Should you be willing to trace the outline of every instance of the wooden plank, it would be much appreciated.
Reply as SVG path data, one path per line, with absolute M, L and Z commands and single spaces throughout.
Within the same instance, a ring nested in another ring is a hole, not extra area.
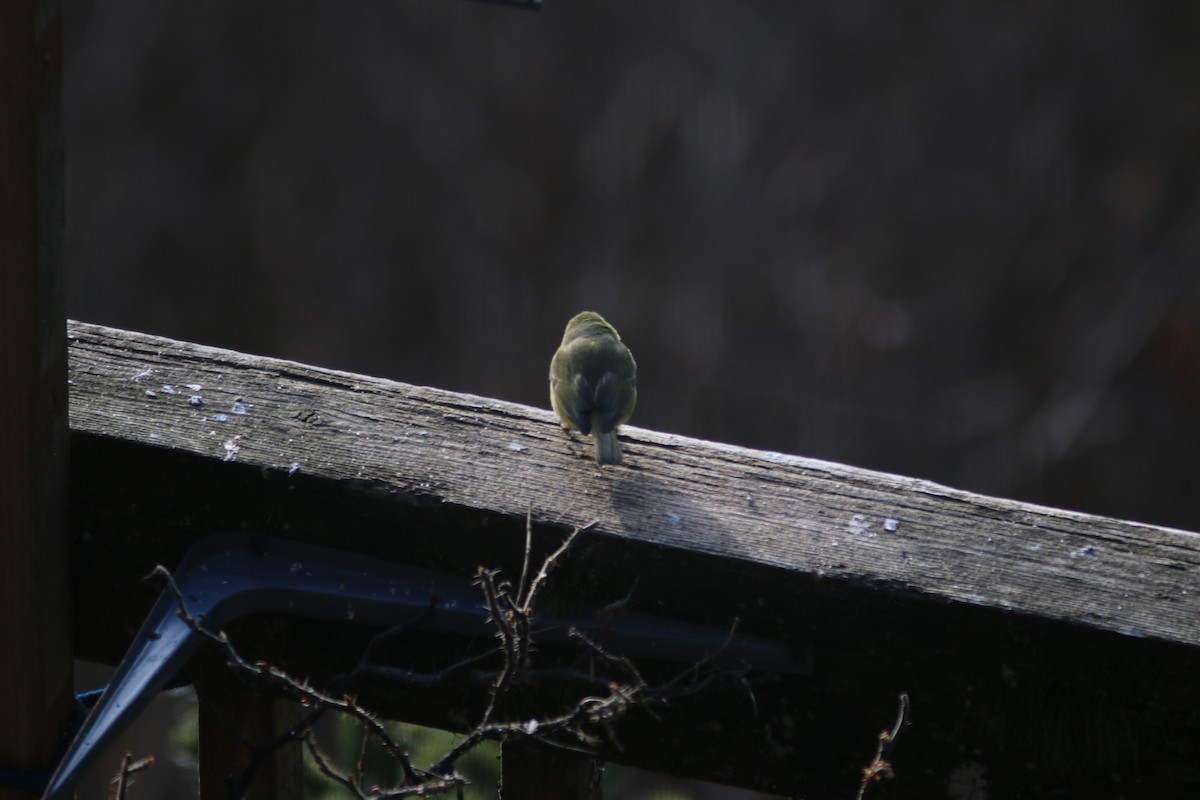
M 757 451 L 629 427 L 624 430 L 631 458 L 627 467 L 601 470 L 585 461 L 582 440 L 568 440 L 546 410 L 72 322 L 72 429 L 132 441 L 218 461 L 233 462 L 273 473 L 355 483 L 373 493 L 461 507 L 518 519 L 532 501 L 535 521 L 569 528 L 596 521 L 599 533 L 783 569 L 820 579 L 847 580 L 962 603 L 1070 622 L 1130 635 L 1200 646 L 1200 534 L 976 495 L 925 481 L 779 453 Z
M 199 768 L 200 798 L 227 798 L 235 796 L 251 800 L 303 797 L 303 761 L 301 749 L 296 745 L 268 748 L 280 737 L 300 722 L 304 712 L 299 703 L 255 691 L 229 672 L 217 658 L 200 669 L 195 682 L 198 700 Z M 255 760 L 259 760 L 248 787 L 239 786 L 248 768 Z M 231 793 L 232 785 L 243 789 L 240 793 Z
M 951 782 L 983 774 L 996 794 L 1024 795 L 1033 783 L 1086 795 L 1112 795 L 1134 785 L 1146 795 L 1185 796 L 1200 790 L 1195 764 L 1200 716 L 1179 711 L 1200 707 L 1197 601 L 1200 548 L 1195 534 L 978 496 L 922 481 L 630 428 L 625 435 L 626 466 L 597 469 L 586 441 L 568 438 L 544 410 L 73 322 L 71 364 L 78 654 L 101 660 L 117 659 L 154 595 L 137 581 L 157 562 L 172 565 L 196 537 L 227 529 L 255 530 L 470 576 L 480 563 L 517 574 L 523 553 L 526 508 L 533 507 L 535 545 L 543 552 L 577 524 L 597 523 L 573 545 L 546 590 L 555 608 L 587 612 L 629 594 L 631 610 L 724 628 L 737 616 L 741 630 L 811 651 L 814 674 L 759 676 L 751 694 L 738 685 L 679 700 L 615 725 L 621 747 L 603 748 L 602 759 L 690 777 L 803 796 L 851 796 L 902 691 L 912 698 L 913 728 L 891 757 L 899 777 L 887 790 L 892 797 L 941 796 Z M 353 666 L 367 635 L 344 625 L 307 623 L 281 627 L 273 642 L 249 629 L 230 633 L 253 653 L 318 682 Z M 461 731 L 479 716 L 478 693 L 381 685 L 362 687 L 361 698 L 395 718 Z M 448 654 L 422 640 L 427 669 Z M 678 667 L 639 665 L 652 683 Z M 515 716 L 538 713 L 536 688 Z
M 67 446 L 65 305 L 62 284 L 63 202 L 61 92 L 61 9 L 57 3 L 23 0 L 0 4 L 0 150 L 0 591 L 0 684 L 5 690 L 5 723 L 0 728 L 0 768 L 36 773 L 48 769 L 71 711 L 70 560 L 67 523 Z M 0 788 L 0 796 L 22 796 Z
M 600 800 L 603 796 L 603 765 L 595 759 L 518 740 L 510 740 L 503 743 L 501 751 L 502 779 L 500 798 L 504 800 Z

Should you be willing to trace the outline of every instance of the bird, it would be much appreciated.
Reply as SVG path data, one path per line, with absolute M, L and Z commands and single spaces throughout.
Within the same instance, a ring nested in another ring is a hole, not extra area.
M 596 459 L 598 465 L 622 464 L 622 453 L 615 429 L 629 419 L 636 404 L 636 364 L 631 352 L 621 339 L 615 328 L 596 312 L 585 311 L 576 315 L 567 323 L 561 343 L 551 360 L 549 377 L 551 405 L 564 428 L 592 436 L 595 441 Z

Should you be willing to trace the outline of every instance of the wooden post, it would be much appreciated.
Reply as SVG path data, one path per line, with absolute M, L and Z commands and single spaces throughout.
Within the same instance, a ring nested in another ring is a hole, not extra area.
M 0 643 L 0 685 L 5 690 L 4 723 L 0 727 L 0 768 L 29 772 L 48 771 L 71 711 L 72 658 L 67 474 L 67 343 L 62 261 L 63 199 L 61 7 L 55 0 L 12 0 L 0 4 L 0 193 Z M 0 798 L 28 797 L 27 793 L 0 787 Z
M 220 662 L 215 660 L 203 668 L 197 678 L 199 745 L 199 781 L 201 798 L 223 800 L 230 797 L 229 782 L 239 780 L 255 755 L 251 747 L 267 745 L 300 721 L 303 709 L 300 703 L 255 692 L 243 684 Z M 256 771 L 243 797 L 247 800 L 269 800 L 276 797 L 303 798 L 303 759 L 300 743 L 292 742 L 274 751 Z
M 501 797 L 505 800 L 602 800 L 602 763 L 596 759 L 524 741 L 509 740 L 503 744 L 501 757 L 502 771 Z

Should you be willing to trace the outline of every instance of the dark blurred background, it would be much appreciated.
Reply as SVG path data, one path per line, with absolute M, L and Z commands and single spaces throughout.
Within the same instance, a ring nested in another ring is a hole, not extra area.
M 881 2 L 550 0 L 540 14 L 466 0 L 244 1 L 73 0 L 67 2 L 67 256 L 71 317 L 547 407 L 546 365 L 570 314 L 592 307 L 616 324 L 642 366 L 636 425 L 915 475 L 983 492 L 1199 529 L 1195 463 L 1200 444 L 1200 47 L 1200 5 L 1127 2 Z
M 1123 2 L 806 2 L 791 0 L 549 0 L 540 14 L 463 0 L 203 0 L 66 0 L 67 259 L 70 315 L 80 319 L 547 407 L 546 369 L 567 318 L 581 309 L 599 310 L 619 328 L 641 365 L 636 425 L 917 476 L 976 491 L 1199 530 L 1200 369 L 1200 4 Z
M 580 309 L 600 310 L 621 332 L 640 362 L 639 426 L 913 475 L 977 491 L 1198 530 L 1197 462 L 1200 445 L 1200 5 L 1123 2 L 799 2 L 795 0 L 549 0 L 540 14 L 466 0 L 204 0 L 67 0 L 66 86 L 69 313 L 75 318 L 547 407 L 546 369 L 567 318 Z
M 570 314 L 592 307 L 616 324 L 641 365 L 636 425 L 930 478 L 965 489 L 1197 529 L 1196 464 L 1200 443 L 1200 47 L 1200 5 L 1132 2 L 802 2 L 795 0 L 549 0 L 541 13 L 465 0 L 67 1 L 67 254 L 71 317 L 546 407 L 546 365 Z

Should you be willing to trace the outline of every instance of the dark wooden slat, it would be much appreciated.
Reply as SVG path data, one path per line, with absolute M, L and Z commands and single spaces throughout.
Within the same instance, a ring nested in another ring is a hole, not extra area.
M 603 797 L 602 784 L 602 765 L 594 759 L 517 740 L 510 740 L 503 744 L 501 752 L 502 771 L 501 800 L 599 800 Z
M 0 643 L 0 683 L 5 692 L 4 724 L 0 728 L 0 767 L 34 773 L 48 769 L 71 711 L 70 560 L 68 527 L 65 302 L 62 287 L 63 186 L 61 9 L 57 3 L 17 0 L 0 5 L 0 190 Z M 1 788 L 0 796 L 25 796 Z
M 303 761 L 301 748 L 291 745 L 260 753 L 253 748 L 265 748 L 300 722 L 304 712 L 299 703 L 255 692 L 229 673 L 218 659 L 200 669 L 195 682 L 198 699 L 199 771 L 200 797 L 222 800 L 231 796 L 230 785 L 237 785 L 253 761 L 259 760 L 250 783 L 241 797 L 250 800 L 303 797 Z

